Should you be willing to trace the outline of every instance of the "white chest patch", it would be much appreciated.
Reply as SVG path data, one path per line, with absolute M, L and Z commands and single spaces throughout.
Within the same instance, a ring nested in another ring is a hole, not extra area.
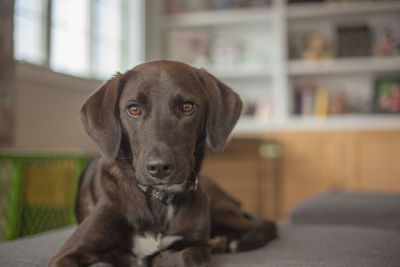
M 168 235 L 162 236 L 161 234 L 145 233 L 142 235 L 135 235 L 133 242 L 132 252 L 139 258 L 144 258 L 148 256 L 152 255 L 167 248 L 175 242 L 183 238 L 182 236 L 172 235 Z

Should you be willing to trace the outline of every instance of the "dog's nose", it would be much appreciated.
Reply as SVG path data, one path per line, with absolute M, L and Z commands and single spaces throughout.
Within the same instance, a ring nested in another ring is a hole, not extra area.
M 161 179 L 166 177 L 170 175 L 173 171 L 174 169 L 174 165 L 170 162 L 161 158 L 157 158 L 151 157 L 152 158 L 148 159 L 146 167 L 149 174 L 154 177 Z

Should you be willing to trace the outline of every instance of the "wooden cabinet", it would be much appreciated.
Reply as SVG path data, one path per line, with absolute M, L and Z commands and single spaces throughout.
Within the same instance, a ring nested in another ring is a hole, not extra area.
M 350 131 L 278 132 L 261 135 L 258 140 L 234 140 L 221 155 L 215 155 L 211 152 L 207 153 L 202 172 L 210 176 L 228 192 L 241 201 L 245 209 L 266 218 L 275 218 L 284 219 L 296 204 L 316 194 L 331 190 L 357 191 L 368 192 L 395 192 L 400 193 L 400 130 Z M 270 154 L 262 154 L 263 147 L 274 147 L 275 152 Z
M 341 139 L 340 135 L 333 133 L 286 133 L 276 137 L 282 145 L 283 149 L 282 178 L 281 198 L 282 204 L 282 210 L 280 210 L 280 215 L 285 214 L 299 201 L 324 190 L 328 188 L 341 188 L 341 169 L 337 167 L 342 164 L 341 159 Z
M 330 190 L 336 190 L 374 192 L 400 192 L 400 130 L 377 130 L 373 131 L 293 132 L 268 134 L 266 138 L 272 138 L 281 144 L 283 148 L 280 201 L 281 201 L 279 213 L 281 218 L 285 217 L 296 204 L 313 195 Z
M 226 148 L 223 153 L 216 155 L 210 151 L 207 151 L 202 170 L 202 174 L 210 177 L 222 187 L 231 195 L 240 201 L 244 209 L 254 214 L 272 219 L 277 217 L 279 209 L 279 161 L 279 145 L 271 141 L 255 140 L 234 140 Z
M 355 163 L 356 167 L 354 171 L 355 175 L 359 177 L 358 184 L 358 188 L 364 191 L 366 191 L 400 192 L 400 131 L 391 131 L 389 132 L 383 132 L 379 133 L 375 132 L 363 133 L 358 134 L 359 138 L 355 138 L 354 153 Z

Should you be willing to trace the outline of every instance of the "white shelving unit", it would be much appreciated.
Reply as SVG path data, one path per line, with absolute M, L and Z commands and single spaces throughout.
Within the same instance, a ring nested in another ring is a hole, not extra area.
M 260 134 L 267 132 L 298 131 L 313 131 L 336 130 L 346 131 L 357 130 L 395 129 L 399 129 L 400 119 L 395 115 L 369 114 L 371 115 L 356 115 L 336 116 L 317 118 L 310 118 L 304 117 L 294 118 L 290 118 L 285 122 L 271 123 L 264 120 L 251 119 L 247 117 L 241 118 L 241 125 L 235 129 L 235 134 L 243 135 Z
M 207 70 L 208 71 L 217 77 L 226 80 L 233 79 L 260 78 L 269 78 L 274 75 L 272 66 L 251 67 L 241 66 L 236 66 L 232 68 L 218 68 L 208 67 Z
M 389 14 L 398 18 L 400 14 L 400 1 L 383 0 L 379 1 L 348 2 L 336 3 L 289 4 L 281 0 L 274 0 L 271 7 L 217 11 L 201 11 L 168 16 L 164 14 L 162 4 L 165 1 L 147 0 L 147 22 L 149 35 L 146 40 L 148 44 L 147 59 L 152 60 L 163 58 L 170 59 L 166 54 L 166 37 L 169 31 L 180 30 L 208 30 L 213 34 L 217 34 L 226 29 L 240 36 L 247 36 L 251 32 L 269 46 L 272 55 L 267 63 L 256 67 L 250 67 L 246 64 L 238 65 L 227 68 L 220 68 L 207 65 L 206 69 L 238 91 L 244 97 L 249 96 L 255 98 L 265 93 L 270 96 L 274 104 L 272 117 L 265 119 L 256 119 L 245 116 L 239 122 L 235 129 L 236 134 L 259 133 L 280 130 L 367 129 L 390 128 L 400 128 L 400 116 L 396 115 L 369 114 L 361 115 L 339 115 L 325 118 L 305 117 L 291 115 L 293 83 L 296 79 L 302 79 L 309 76 L 316 77 L 336 77 L 331 79 L 343 79 L 342 75 L 351 75 L 363 77 L 361 84 L 372 81 L 378 75 L 389 73 L 400 73 L 400 57 L 375 58 L 342 58 L 311 62 L 300 60 L 289 60 L 287 42 L 290 29 L 304 23 L 309 25 L 321 23 L 330 24 L 355 16 L 359 20 Z
M 370 1 L 360 2 L 362 1 L 354 2 L 343 2 L 319 3 L 297 4 L 291 4 L 287 9 L 287 15 L 288 19 L 294 20 L 299 19 L 312 19 L 320 17 L 336 17 L 349 15 L 372 14 L 380 13 L 385 12 L 394 12 L 400 10 L 400 1 L 394 1 Z
M 269 8 L 262 8 L 260 9 L 244 9 L 215 11 L 211 11 L 189 12 L 189 13 L 163 17 L 163 22 L 162 26 L 169 29 L 198 27 L 227 25 L 259 22 L 270 21 L 274 19 L 275 13 Z

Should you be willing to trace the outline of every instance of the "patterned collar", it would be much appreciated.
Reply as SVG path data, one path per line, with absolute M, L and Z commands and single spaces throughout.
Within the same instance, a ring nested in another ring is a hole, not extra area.
M 145 193 L 145 195 L 159 200 L 163 203 L 166 204 L 177 203 L 183 199 L 187 194 L 188 192 L 192 191 L 196 191 L 198 186 L 198 179 L 199 178 L 195 177 L 193 182 L 189 183 L 188 190 L 184 190 L 183 192 L 177 192 L 166 190 L 161 190 L 149 185 L 137 184 L 138 188 L 143 192 Z

